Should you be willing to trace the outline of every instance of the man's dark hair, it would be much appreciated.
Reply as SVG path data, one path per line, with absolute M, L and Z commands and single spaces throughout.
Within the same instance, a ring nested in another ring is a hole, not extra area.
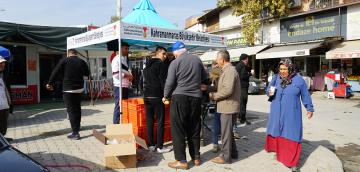
M 221 50 L 217 53 L 225 60 L 223 61 L 230 62 L 230 56 L 228 51 L 226 50 Z
M 128 43 L 124 42 L 121 42 L 121 46 L 124 47 L 124 46 L 129 47 L 130 47 Z
M 167 52 L 167 49 L 161 46 L 157 46 L 155 52 L 157 52 L 163 50 L 166 52 Z
M 240 55 L 240 59 L 241 61 L 249 58 L 249 55 L 243 53 L 243 54 Z
M 78 51 L 77 51 L 74 49 L 69 49 L 68 52 L 68 54 L 78 55 Z

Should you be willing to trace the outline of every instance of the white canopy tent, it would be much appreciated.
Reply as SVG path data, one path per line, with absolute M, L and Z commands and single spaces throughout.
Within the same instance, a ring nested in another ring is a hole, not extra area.
M 71 49 L 84 50 L 98 50 L 106 51 L 107 49 L 106 43 L 113 40 L 119 40 L 119 47 L 121 47 L 121 42 L 127 42 L 131 47 L 140 48 L 144 48 L 149 50 L 158 46 L 168 47 L 172 44 L 177 41 L 181 41 L 185 43 L 187 49 L 192 51 L 195 50 L 204 50 L 212 48 L 225 48 L 226 38 L 221 36 L 214 35 L 202 33 L 192 32 L 184 30 L 173 30 L 147 26 L 143 26 L 134 24 L 130 24 L 121 22 L 116 22 L 97 29 L 93 30 L 67 38 L 67 50 Z M 121 103 L 121 90 L 119 94 Z M 122 112 L 121 105 L 120 107 L 120 113 Z M 121 74 L 121 64 L 120 66 L 120 76 Z M 121 79 L 120 84 L 121 86 Z

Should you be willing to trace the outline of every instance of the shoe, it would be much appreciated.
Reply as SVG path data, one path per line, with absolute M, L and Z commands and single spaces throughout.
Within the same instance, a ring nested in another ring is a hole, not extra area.
M 234 139 L 240 139 L 241 137 L 238 133 L 234 133 Z
M 246 120 L 240 120 L 240 125 L 244 125 L 242 124 L 247 125 L 251 125 L 251 122 L 250 122 Z
M 293 166 L 295 167 L 289 167 L 289 169 L 293 172 L 298 172 L 298 170 L 297 166 Z
M 217 144 L 213 144 L 213 147 L 211 151 L 214 153 L 215 153 L 219 152 L 220 148 L 221 147 Z
M 200 159 L 196 159 L 191 161 L 193 162 L 195 166 L 200 166 L 201 164 L 201 160 Z
M 211 161 L 218 164 L 225 164 L 226 163 L 225 159 L 221 156 L 219 156 L 217 157 L 212 159 Z
M 205 145 L 204 139 L 201 139 L 200 142 L 200 147 L 204 147 Z
M 156 151 L 156 147 L 154 146 L 149 146 L 149 151 L 154 152 Z
M 162 149 L 158 148 L 156 149 L 157 151 L 157 153 L 167 153 L 171 151 L 172 151 L 173 148 L 171 147 L 163 147 Z
M 170 168 L 179 169 L 187 170 L 189 168 L 188 163 L 182 163 L 179 161 L 176 161 L 168 163 L 168 165 Z
M 67 138 L 73 140 L 79 140 L 80 138 L 80 134 L 78 133 L 72 133 L 68 135 Z
M 5 137 L 5 138 L 8 142 L 12 142 L 13 140 L 14 139 L 10 138 Z

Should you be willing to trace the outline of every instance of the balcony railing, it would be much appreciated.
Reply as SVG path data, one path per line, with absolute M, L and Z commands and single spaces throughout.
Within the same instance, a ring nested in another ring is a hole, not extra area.
M 311 2 L 310 9 L 313 10 L 327 8 L 334 6 L 340 5 L 339 4 L 339 0 L 314 0 Z

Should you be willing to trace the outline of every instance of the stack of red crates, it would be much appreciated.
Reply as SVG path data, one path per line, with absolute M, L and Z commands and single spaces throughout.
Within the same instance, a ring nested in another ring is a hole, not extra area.
M 148 142 L 147 133 L 146 120 L 146 116 L 144 104 L 144 100 L 141 98 L 133 98 L 131 99 L 123 100 L 122 103 L 122 113 L 123 111 L 121 122 L 124 123 L 132 123 L 133 127 L 133 130 L 134 134 L 144 139 Z M 165 107 L 165 115 L 164 136 L 164 142 L 168 142 L 172 140 L 170 125 L 170 112 L 169 107 L 167 104 Z M 154 130 L 154 139 L 156 143 L 157 128 L 157 124 L 155 119 Z

